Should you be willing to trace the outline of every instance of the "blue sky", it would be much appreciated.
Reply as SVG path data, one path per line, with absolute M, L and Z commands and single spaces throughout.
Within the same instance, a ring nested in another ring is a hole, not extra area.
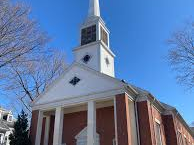
M 176 107 L 180 112 L 186 121 L 190 124 L 194 119 L 193 111 L 194 109 L 194 91 L 186 91 L 184 87 L 177 85 L 175 78 L 175 73 L 171 71 L 169 66 L 165 59 L 169 48 L 166 42 L 171 35 L 173 31 L 177 30 L 184 26 L 185 22 L 193 19 L 194 11 L 194 0 L 121 0 L 123 1 L 115 0 L 100 0 L 101 12 L 103 18 L 111 32 L 111 36 L 110 40 L 112 50 L 116 55 L 115 63 L 116 75 L 118 78 L 123 79 L 135 85 L 150 91 L 155 96 L 160 100 Z M 59 48 L 65 51 L 68 63 L 71 63 L 73 59 L 72 50 L 74 47 L 78 46 L 79 38 L 79 27 L 87 15 L 89 0 L 20 0 L 25 2 L 32 7 L 32 17 L 38 20 L 43 30 L 47 31 L 49 36 L 54 40 L 50 43 L 50 47 Z

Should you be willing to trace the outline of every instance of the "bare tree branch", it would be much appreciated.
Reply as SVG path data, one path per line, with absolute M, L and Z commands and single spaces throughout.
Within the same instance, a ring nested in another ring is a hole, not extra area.
M 22 60 L 19 58 L 22 56 L 28 58 L 28 56 L 38 52 L 41 51 L 42 47 L 47 43 L 48 39 L 45 33 L 40 30 L 38 24 L 33 20 L 29 18 L 30 9 L 26 6 L 21 3 L 13 4 L 8 0 L 0 0 L 0 70 L 4 67 L 11 63 L 21 62 Z
M 65 65 L 64 57 L 64 53 L 53 51 L 55 49 L 49 49 L 45 47 L 49 40 L 46 34 L 39 27 L 36 21 L 29 17 L 30 12 L 30 8 L 21 3 L 12 4 L 10 0 L 0 0 L 0 87 L 3 91 L 13 102 L 13 104 L 20 102 L 23 109 L 30 113 L 31 112 L 30 103 L 43 92 L 48 85 L 53 81 L 63 72 Z
M 192 89 L 194 86 L 194 25 L 190 23 L 186 28 L 180 31 L 175 32 L 172 36 L 172 38 L 168 41 L 171 47 L 170 51 L 169 49 L 168 59 L 171 66 L 174 71 L 177 72 L 177 79 L 179 83 L 185 85 L 189 88 Z
M 20 100 L 29 113 L 30 109 L 31 111 L 30 104 L 30 103 L 42 93 L 48 85 L 61 75 L 64 70 L 66 65 L 64 59 L 64 53 L 59 52 L 55 52 L 47 54 L 44 54 L 40 55 L 37 61 L 33 61 L 23 62 L 18 64 L 10 65 L 9 70 L 8 72 L 7 70 L 7 75 L 4 79 L 5 84 L 4 82 L 3 87 L 5 92 L 9 94 L 14 94 L 14 96 L 16 96 L 18 100 Z

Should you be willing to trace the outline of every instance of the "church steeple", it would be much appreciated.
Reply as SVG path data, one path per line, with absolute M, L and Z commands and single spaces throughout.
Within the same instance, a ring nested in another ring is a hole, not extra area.
M 80 31 L 80 46 L 74 49 L 75 59 L 76 62 L 86 65 L 86 66 L 105 74 L 114 77 L 114 58 L 115 56 L 113 52 L 111 51 L 109 41 L 109 33 L 110 33 L 100 15 L 100 11 L 99 0 L 89 0 L 89 7 L 88 16 L 84 22 L 81 26 Z
M 92 17 L 95 16 L 100 17 L 100 11 L 99 0 L 90 0 L 89 5 L 88 17 Z

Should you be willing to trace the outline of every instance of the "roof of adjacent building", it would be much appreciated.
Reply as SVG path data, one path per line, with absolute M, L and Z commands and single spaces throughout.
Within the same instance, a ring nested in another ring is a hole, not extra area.
M 0 120 L 0 130 L 9 130 L 9 127 L 8 127 L 6 122 L 2 120 Z

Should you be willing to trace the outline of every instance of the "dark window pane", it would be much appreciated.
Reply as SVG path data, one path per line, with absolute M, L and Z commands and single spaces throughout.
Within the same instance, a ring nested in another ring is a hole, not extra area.
M 85 55 L 82 60 L 83 60 L 84 63 L 88 63 L 90 61 L 91 57 L 90 55 Z
M 94 26 L 91 26 L 87 28 L 82 29 L 81 40 L 81 45 L 83 45 L 96 41 L 96 25 L 92 25 Z
M 74 77 L 69 83 L 73 85 L 74 87 L 80 80 L 80 79 L 76 77 Z

